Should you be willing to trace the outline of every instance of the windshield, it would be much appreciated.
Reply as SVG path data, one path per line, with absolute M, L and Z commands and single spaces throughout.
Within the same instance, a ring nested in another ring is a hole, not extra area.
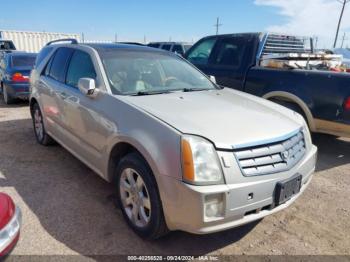
M 12 56 L 12 67 L 33 67 L 36 59 L 36 56 Z
M 113 94 L 132 95 L 150 93 L 163 93 L 179 90 L 189 91 L 216 89 L 215 85 L 196 69 L 192 66 L 175 55 L 173 56 L 166 53 L 134 50 L 130 51 L 110 49 L 112 50 L 104 50 L 99 52 L 112 89 Z

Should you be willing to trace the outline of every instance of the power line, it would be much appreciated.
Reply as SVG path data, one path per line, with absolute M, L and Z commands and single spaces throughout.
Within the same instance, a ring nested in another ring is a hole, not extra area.
M 338 23 L 335 39 L 334 43 L 333 48 L 336 48 L 337 41 L 340 27 L 342 18 L 344 13 L 345 7 L 346 5 L 350 0 L 336 0 L 341 3 L 342 3 L 342 8 Z
M 215 25 L 213 26 L 216 27 L 216 35 L 218 35 L 219 31 L 219 27 L 223 26 L 222 25 L 221 23 L 220 25 L 220 21 L 219 23 L 220 19 L 221 18 L 217 17 L 217 21 Z

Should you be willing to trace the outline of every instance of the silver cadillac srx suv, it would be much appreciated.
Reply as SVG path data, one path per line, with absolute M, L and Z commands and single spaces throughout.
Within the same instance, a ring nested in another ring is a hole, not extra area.
M 119 204 L 126 221 L 132 229 L 142 237 L 157 238 L 172 230 L 182 230 L 199 234 L 215 232 L 245 224 L 286 208 L 297 199 L 308 186 L 315 168 L 317 148 L 312 144 L 308 127 L 300 115 L 276 104 L 247 94 L 218 86 L 182 58 L 169 52 L 142 46 L 114 44 L 80 44 L 72 40 L 71 43 L 49 43 L 40 53 L 30 79 L 31 83 L 30 107 L 36 139 L 41 145 L 48 145 L 55 140 L 107 181 L 114 182 Z

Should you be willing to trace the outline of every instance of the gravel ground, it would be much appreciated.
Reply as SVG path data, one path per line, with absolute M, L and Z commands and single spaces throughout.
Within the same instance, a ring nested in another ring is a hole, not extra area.
M 316 136 L 315 143 L 319 148 L 319 158 L 316 173 L 311 184 L 304 194 L 289 208 L 258 222 L 224 232 L 203 236 L 197 236 L 182 232 L 174 232 L 158 241 L 146 241 L 139 238 L 126 226 L 121 213 L 114 205 L 113 187 L 106 182 L 60 146 L 42 147 L 35 142 L 28 106 L 24 103 L 6 107 L 1 100 L 0 106 L 0 190 L 12 196 L 23 212 L 23 226 L 20 240 L 12 254 L 19 255 L 79 255 L 83 258 L 91 258 L 95 255 L 130 254 L 197 255 L 237 255 L 241 254 L 258 255 L 276 255 L 281 254 L 304 255 L 350 255 L 350 140 Z

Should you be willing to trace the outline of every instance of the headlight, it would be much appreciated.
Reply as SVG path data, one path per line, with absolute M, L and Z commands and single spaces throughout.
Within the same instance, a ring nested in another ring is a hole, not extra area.
M 303 122 L 303 129 L 304 129 L 303 131 L 305 140 L 308 146 L 312 145 L 312 140 L 310 131 L 308 127 L 308 125 L 304 118 L 302 116 Z
M 223 177 L 220 165 L 217 154 L 212 143 L 200 137 L 187 135 L 182 137 L 182 156 L 183 178 L 185 181 L 194 184 L 214 184 L 223 183 Z

